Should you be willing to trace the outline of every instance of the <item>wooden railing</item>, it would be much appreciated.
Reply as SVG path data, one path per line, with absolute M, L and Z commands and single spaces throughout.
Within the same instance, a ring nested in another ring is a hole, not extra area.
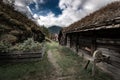
M 37 51 L 39 52 L 19 52 L 5 53 L 0 53 L 0 63 L 11 62 L 24 62 L 33 61 L 37 61 L 41 60 L 43 53 L 42 51 Z

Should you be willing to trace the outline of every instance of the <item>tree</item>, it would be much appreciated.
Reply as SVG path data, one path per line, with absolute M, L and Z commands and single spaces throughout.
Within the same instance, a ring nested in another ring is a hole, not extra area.
M 41 30 L 45 35 L 46 37 L 50 38 L 50 33 L 48 29 L 49 28 L 47 28 L 44 26 L 41 27 L 42 30 Z

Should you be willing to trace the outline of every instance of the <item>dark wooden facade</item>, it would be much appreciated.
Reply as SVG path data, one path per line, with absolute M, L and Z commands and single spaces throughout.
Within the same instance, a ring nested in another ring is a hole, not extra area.
M 64 45 L 71 48 L 72 50 L 77 52 L 79 56 L 80 55 L 86 55 L 86 54 L 90 57 L 92 58 L 93 52 L 96 50 L 100 50 L 103 52 L 101 53 L 107 56 L 110 56 L 110 63 L 103 62 L 96 64 L 105 71 L 108 72 L 115 77 L 116 80 L 119 80 L 120 78 L 120 35 L 119 37 L 120 33 L 120 28 L 110 28 L 112 29 L 107 29 L 93 30 L 82 32 L 67 33 L 65 36 L 66 40 L 65 38 L 64 41 L 62 37 L 62 42 L 64 42 Z M 88 58 L 86 58 L 89 60 L 92 60 Z M 83 51 L 81 54 L 81 50 Z M 66 45 L 65 43 L 66 41 Z
M 71 25 L 67 28 L 61 31 L 62 33 L 61 38 L 64 35 L 64 38 L 62 38 L 59 41 L 61 45 L 63 41 L 65 43 L 62 45 L 69 47 L 74 51 L 75 51 L 81 56 L 85 55 L 89 56 L 89 57 L 85 59 L 92 60 L 92 56 L 94 51 L 97 50 L 101 50 L 103 55 L 111 57 L 110 58 L 108 62 L 101 62 L 97 64 L 98 66 L 99 67 L 104 70 L 104 71 L 109 73 L 114 76 L 115 80 L 120 80 L 120 18 L 120 14 L 117 14 L 117 16 L 114 16 L 108 20 L 107 18 L 103 21 L 98 24 L 92 24 L 88 25 L 87 26 L 83 20 L 86 20 L 88 20 L 87 19 L 84 19 L 76 23 Z M 107 9 L 109 6 L 118 4 L 119 3 L 119 7 L 120 7 L 120 2 L 117 2 L 114 4 L 112 4 L 108 6 L 107 5 Z M 94 16 L 100 11 L 93 13 L 95 15 L 91 15 Z M 89 19 L 90 16 L 89 16 L 85 17 Z M 81 26 L 80 26 L 81 24 L 85 24 L 85 25 Z M 104 13 L 105 14 L 100 14 L 102 15 L 106 14 Z M 118 7 L 118 6 L 116 7 L 117 9 Z M 107 15 L 109 13 L 108 11 Z M 107 10 L 106 8 L 104 9 Z

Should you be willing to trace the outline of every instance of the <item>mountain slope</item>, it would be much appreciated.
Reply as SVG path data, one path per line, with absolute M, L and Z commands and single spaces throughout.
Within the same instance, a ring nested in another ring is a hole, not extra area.
M 59 32 L 62 28 L 63 27 L 56 26 L 52 26 L 48 28 L 50 33 L 55 34 L 55 33 L 59 34 Z
M 43 41 L 45 36 L 44 35 L 41 31 L 40 27 L 36 25 L 33 21 L 29 19 L 24 15 L 21 13 L 17 11 L 15 11 L 13 7 L 8 5 L 9 4 L 4 4 L 1 0 L 0 2 L 0 41 L 2 40 L 7 41 L 13 43 L 19 42 L 25 40 L 29 37 L 33 37 L 36 41 L 42 42 Z

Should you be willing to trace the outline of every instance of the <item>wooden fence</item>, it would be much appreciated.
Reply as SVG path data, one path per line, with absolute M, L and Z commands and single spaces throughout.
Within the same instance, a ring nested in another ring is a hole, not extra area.
M 0 53 L 0 63 L 13 62 L 24 62 L 33 61 L 37 61 L 41 60 L 43 53 L 44 52 L 41 51 L 37 52 L 20 52 L 6 53 Z

